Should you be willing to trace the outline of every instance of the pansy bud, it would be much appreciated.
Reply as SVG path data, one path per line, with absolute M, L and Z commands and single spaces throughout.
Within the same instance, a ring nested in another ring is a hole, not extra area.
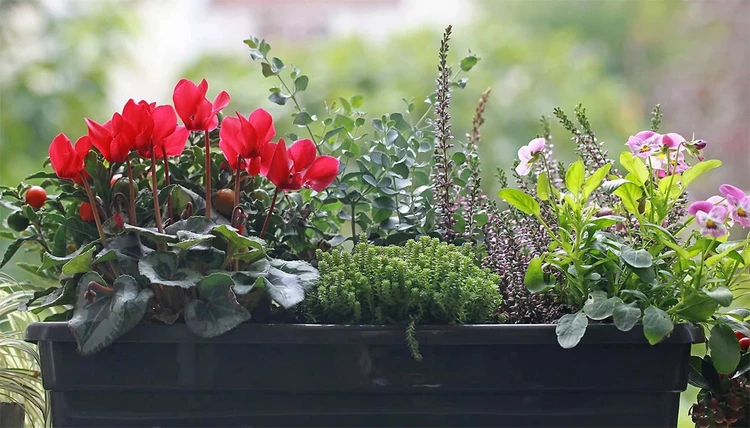
M 703 150 L 707 146 L 707 142 L 704 140 L 699 140 L 701 139 L 694 141 L 694 147 L 699 150 Z

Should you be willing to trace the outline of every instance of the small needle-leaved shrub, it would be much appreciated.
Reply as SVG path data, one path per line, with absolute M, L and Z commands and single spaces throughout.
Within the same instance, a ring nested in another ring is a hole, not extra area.
M 351 253 L 340 251 L 318 252 L 320 279 L 318 286 L 306 298 L 303 305 L 303 315 L 308 322 L 344 324 L 408 324 L 413 334 L 414 324 L 446 324 L 483 323 L 494 321 L 500 301 L 498 290 L 499 276 L 475 265 L 472 249 L 467 245 L 461 247 L 441 242 L 435 238 L 422 237 L 418 240 L 407 241 L 405 245 L 380 247 L 364 243 L 357 244 Z M 419 359 L 412 333 L 408 338 L 408 343 L 414 355 Z

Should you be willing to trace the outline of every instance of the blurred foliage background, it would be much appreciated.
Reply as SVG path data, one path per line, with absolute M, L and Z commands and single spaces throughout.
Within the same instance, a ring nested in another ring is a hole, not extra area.
M 750 190 L 750 1 L 728 0 L 722 2 L 644 1 L 512 1 L 474 0 L 465 19 L 453 26 L 452 59 L 456 63 L 471 50 L 482 59 L 469 74 L 466 88 L 453 94 L 454 135 L 461 138 L 469 129 L 475 103 L 485 87 L 493 87 L 480 149 L 487 194 L 498 191 L 492 177 L 497 167 L 509 168 L 519 147 L 537 134 L 540 115 L 550 115 L 556 105 L 570 112 L 577 103 L 585 104 L 595 130 L 611 152 L 619 153 L 627 137 L 648 126 L 648 114 L 654 103 L 661 103 L 665 118 L 661 130 L 708 139 L 707 157 L 722 159 L 726 167 L 701 183 L 694 196 L 708 197 L 726 181 Z M 169 49 L 163 32 L 157 37 L 149 36 L 151 27 L 183 12 L 196 9 L 198 14 L 247 2 L 248 11 L 266 17 L 266 8 L 275 7 L 274 0 L 202 0 L 170 2 L 163 16 L 152 16 L 156 1 L 82 1 L 0 0 L 0 184 L 13 185 L 41 167 L 50 141 L 58 132 L 65 132 L 74 140 L 85 131 L 84 116 L 104 121 L 127 100 L 114 97 L 110 88 L 137 87 L 152 74 L 165 75 L 153 101 L 170 102 L 173 85 L 180 77 L 209 80 L 211 95 L 224 88 L 233 96 L 227 114 L 264 107 L 276 116 L 279 134 L 295 131 L 288 115 L 292 109 L 271 104 L 267 99 L 272 82 L 265 80 L 242 47 L 242 38 L 224 38 L 221 20 L 208 23 L 201 35 L 214 34 L 207 49 L 193 49 L 188 36 L 196 27 L 182 26 L 183 34 L 173 34 Z M 290 38 L 246 31 L 245 36 L 265 37 L 273 45 L 274 54 L 302 69 L 311 79 L 307 90 L 302 96 L 302 104 L 311 112 L 323 112 L 324 102 L 359 94 L 365 97 L 362 108 L 371 118 L 407 107 L 403 99 L 415 101 L 418 116 L 429 107 L 423 100 L 433 90 L 438 46 L 443 24 L 416 24 L 381 37 L 332 36 L 336 31 L 318 31 L 312 36 Z M 143 57 L 157 56 L 171 49 L 192 52 L 175 67 L 135 67 Z M 575 156 L 568 135 L 558 126 L 552 129 L 557 157 L 568 160 Z M 5 272 L 19 280 L 29 279 L 24 272 L 8 266 Z M 414 0 L 381 0 L 385 7 L 402 2 L 421 3 Z M 440 8 L 441 2 L 422 1 L 422 8 Z M 287 10 L 295 2 L 284 0 Z M 347 8 L 347 1 L 333 2 Z M 8 244 L 0 240 L 0 252 Z

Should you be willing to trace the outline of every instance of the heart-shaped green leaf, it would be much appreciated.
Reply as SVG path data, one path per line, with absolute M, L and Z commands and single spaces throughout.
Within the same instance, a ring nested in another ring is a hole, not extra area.
M 234 283 L 230 276 L 222 273 L 215 273 L 204 278 L 198 283 L 197 288 L 201 299 L 192 300 L 185 306 L 185 319 L 187 327 L 196 335 L 207 338 L 215 337 L 225 333 L 251 318 L 250 313 L 238 303 L 235 295 L 232 290 Z
M 149 289 L 138 290 L 138 286 L 134 278 L 124 275 L 118 277 L 113 286 L 111 296 L 98 291 L 91 303 L 86 298 L 86 292 L 91 281 L 95 281 L 101 285 L 106 284 L 102 278 L 94 272 L 89 272 L 80 279 L 77 290 L 78 297 L 72 317 L 67 323 L 78 343 L 78 352 L 84 355 L 90 355 L 109 345 L 139 323 L 146 311 L 149 299 L 153 296 L 153 292 Z
M 518 189 L 504 189 L 497 193 L 499 197 L 507 201 L 512 206 L 527 214 L 532 215 L 539 216 L 541 209 L 539 203 L 531 196 Z
M 643 249 L 636 250 L 628 246 L 624 245 L 621 248 L 621 256 L 624 262 L 630 266 L 634 268 L 647 268 L 652 266 L 653 262 L 653 258 L 651 254 L 647 251 Z
M 63 265 L 62 270 L 62 274 L 66 276 L 72 276 L 79 273 L 83 273 L 91 271 L 91 258 L 97 247 L 93 246 L 87 250 L 72 258 Z
M 262 259 L 250 265 L 246 270 L 232 273 L 232 278 L 234 281 L 233 291 L 238 295 L 245 295 L 257 287 L 263 285 L 262 279 L 269 273 L 271 266 L 267 259 Z
M 649 306 L 645 309 L 643 320 L 644 334 L 650 344 L 654 345 L 671 333 L 674 327 L 672 322 L 666 312 L 654 306 Z
M 235 249 L 244 248 L 253 248 L 259 250 L 264 250 L 264 241 L 256 237 L 247 237 L 239 234 L 236 228 L 226 225 L 220 225 L 213 229 L 212 233 L 222 238 L 232 245 Z
M 582 311 L 575 314 L 567 314 L 560 318 L 556 327 L 556 333 L 558 342 L 562 348 L 569 349 L 575 347 L 579 342 L 585 333 L 586 328 L 588 324 L 588 318 Z
M 275 268 L 289 274 L 295 275 L 299 278 L 302 288 L 305 290 L 311 289 L 318 281 L 320 277 L 318 270 L 309 263 L 301 260 L 292 261 L 277 259 L 270 259 L 269 261 L 272 268 Z
M 606 292 L 602 291 L 594 291 L 590 293 L 588 298 L 583 307 L 584 312 L 590 319 L 597 320 L 603 320 L 611 316 L 613 312 L 615 302 L 612 298 L 608 298 Z
M 620 331 L 628 331 L 632 329 L 638 321 L 641 316 L 641 311 L 635 303 L 626 304 L 619 299 L 616 299 L 612 314 L 614 324 Z
M 185 288 L 189 288 L 194 286 L 200 281 L 202 277 L 200 273 L 189 268 L 179 267 L 179 259 L 177 254 L 169 252 L 154 252 L 139 261 L 138 266 L 140 274 L 144 276 L 153 283 L 168 286 L 175 286 Z

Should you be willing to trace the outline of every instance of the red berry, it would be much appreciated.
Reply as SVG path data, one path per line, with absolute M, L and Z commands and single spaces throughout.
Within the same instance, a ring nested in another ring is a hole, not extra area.
M 731 395 L 727 398 L 726 402 L 728 407 L 732 410 L 736 411 L 742 409 L 744 406 L 745 402 L 742 397 L 735 395 Z
M 47 199 L 47 194 L 44 188 L 37 186 L 33 186 L 27 190 L 25 197 L 25 202 L 30 206 L 35 209 L 39 209 L 43 206 Z
M 734 333 L 738 340 L 740 340 L 746 337 L 747 336 L 743 333 L 739 331 L 735 331 Z
M 749 347 L 750 349 L 750 337 L 745 337 L 739 340 L 740 348 L 743 352 L 748 350 Z
M 82 202 L 79 208 L 79 215 L 82 220 L 88 222 L 94 221 L 94 216 L 93 212 L 92 207 L 88 202 Z

